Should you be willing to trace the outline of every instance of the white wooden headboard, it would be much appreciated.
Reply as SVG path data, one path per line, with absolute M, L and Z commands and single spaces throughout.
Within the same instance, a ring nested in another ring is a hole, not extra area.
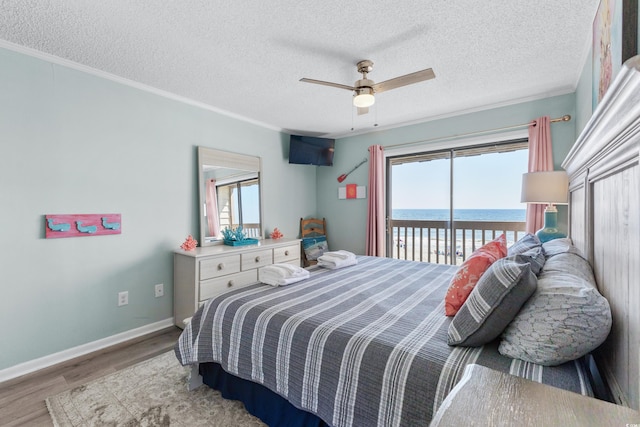
M 595 354 L 596 361 L 617 403 L 639 409 L 640 405 L 640 168 L 639 164 L 640 134 L 640 55 L 626 62 L 563 163 L 570 177 L 569 233 L 574 243 L 591 262 L 600 291 L 609 300 L 614 318 L 610 336 Z

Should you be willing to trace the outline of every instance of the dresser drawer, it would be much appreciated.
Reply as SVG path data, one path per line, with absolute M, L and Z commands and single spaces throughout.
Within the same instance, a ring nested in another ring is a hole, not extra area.
M 238 254 L 213 258 L 209 259 L 204 259 L 199 261 L 199 269 L 200 271 L 199 280 L 205 280 L 229 274 L 240 272 L 240 255 Z
M 243 287 L 258 282 L 257 270 L 251 270 L 249 271 L 241 272 L 200 282 L 200 293 L 199 298 L 201 302 L 214 296 L 228 291 L 234 289 Z
M 263 266 L 273 264 L 273 254 L 271 248 L 266 250 L 258 251 L 254 251 L 247 253 L 241 253 L 241 265 L 243 271 L 252 269 L 256 269 Z
M 274 263 L 283 263 L 293 261 L 299 259 L 300 255 L 300 244 L 296 245 L 291 245 L 283 247 L 274 248 Z

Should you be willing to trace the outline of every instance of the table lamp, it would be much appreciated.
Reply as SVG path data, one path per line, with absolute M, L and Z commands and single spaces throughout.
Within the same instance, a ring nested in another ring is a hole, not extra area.
M 557 210 L 554 204 L 568 204 L 568 174 L 564 171 L 548 171 L 546 172 L 532 172 L 523 174 L 521 198 L 521 202 L 536 204 L 547 204 L 544 214 L 544 227 L 535 233 L 542 243 L 553 239 L 567 237 L 557 229 Z

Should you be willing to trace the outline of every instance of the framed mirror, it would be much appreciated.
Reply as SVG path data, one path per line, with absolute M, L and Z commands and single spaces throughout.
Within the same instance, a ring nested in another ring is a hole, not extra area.
M 221 230 L 226 227 L 233 228 L 242 226 L 248 238 L 262 238 L 262 227 L 261 220 L 262 216 L 260 178 L 262 160 L 258 157 L 229 152 L 203 147 L 198 147 L 199 204 L 200 208 L 200 246 L 209 246 L 222 243 Z

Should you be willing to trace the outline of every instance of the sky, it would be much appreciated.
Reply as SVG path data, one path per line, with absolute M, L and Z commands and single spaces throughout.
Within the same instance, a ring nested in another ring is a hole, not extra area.
M 526 209 L 526 204 L 520 202 L 521 183 L 522 175 L 527 170 L 528 149 L 505 153 L 496 153 L 458 158 L 454 160 L 454 209 Z M 449 159 L 426 161 L 392 166 L 392 209 L 449 209 Z
M 259 194 L 259 185 L 243 186 L 242 189 L 242 198 L 243 220 L 244 223 L 260 223 Z

